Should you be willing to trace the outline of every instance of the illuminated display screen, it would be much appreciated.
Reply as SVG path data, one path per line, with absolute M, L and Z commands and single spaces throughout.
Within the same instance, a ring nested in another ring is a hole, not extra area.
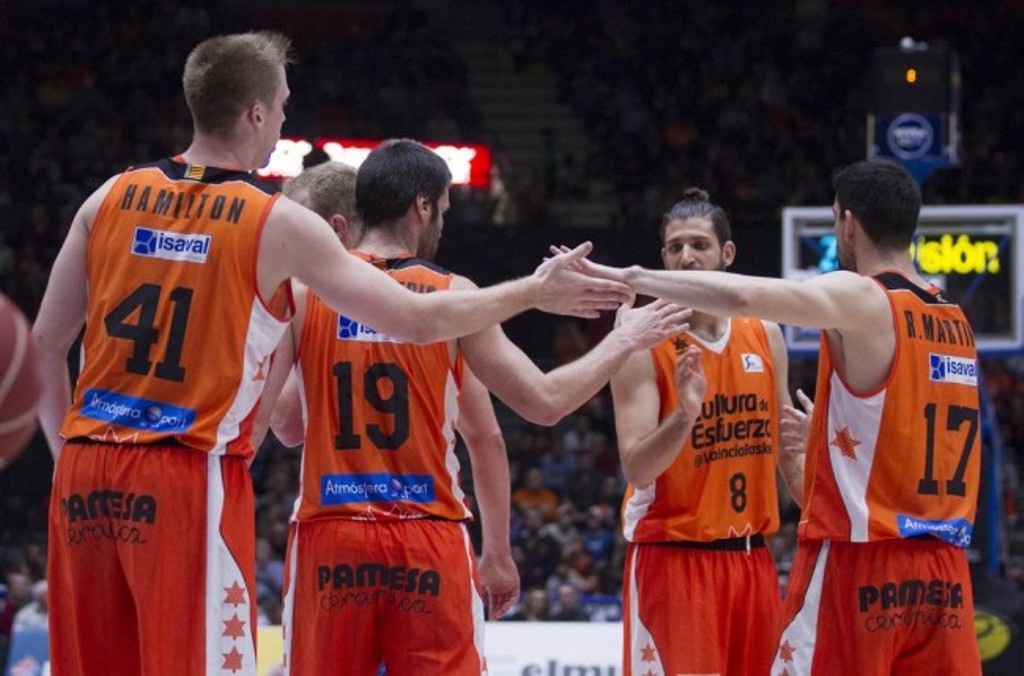
M 261 177 L 280 180 L 294 176 L 302 171 L 305 157 L 315 148 L 323 151 L 331 160 L 340 161 L 358 168 L 371 150 L 380 144 L 382 140 L 349 139 L 323 137 L 310 140 L 299 138 L 283 138 L 279 140 L 266 166 L 257 172 Z M 490 185 L 491 156 L 490 149 L 486 146 L 472 144 L 424 142 L 426 146 L 432 149 L 445 160 L 452 174 L 452 185 L 485 188 Z
M 1024 294 L 1020 272 L 1022 268 L 1021 233 L 1024 209 L 1014 206 L 958 206 L 954 207 L 924 207 L 911 250 L 919 274 L 944 290 L 962 306 L 977 336 L 981 352 L 1019 349 L 1024 343 L 1021 333 L 1021 300 Z M 831 208 L 793 208 L 784 210 L 783 267 L 785 277 L 798 279 L 839 270 L 839 264 Z M 787 343 L 792 350 L 817 350 L 819 331 L 786 326 Z

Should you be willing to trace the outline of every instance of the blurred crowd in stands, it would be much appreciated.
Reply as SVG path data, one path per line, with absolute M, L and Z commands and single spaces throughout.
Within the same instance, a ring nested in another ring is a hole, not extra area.
M 925 203 L 1022 203 L 1024 187 L 1017 129 L 1024 128 L 1024 69 L 1020 69 L 1024 4 L 1013 0 L 899 3 L 808 0 L 727 3 L 509 0 L 497 3 L 501 26 L 490 27 L 513 70 L 542 70 L 556 76 L 561 94 L 583 120 L 592 142 L 587 157 L 560 158 L 546 168 L 497 165 L 501 192 L 455 195 L 448 227 L 499 221 L 508 227 L 442 246 L 440 262 L 482 282 L 494 281 L 486 263 L 501 255 L 508 276 L 531 271 L 542 252 L 518 252 L 508 232 L 565 235 L 542 206 L 552 194 L 588 200 L 593 177 L 612 184 L 618 207 L 612 222 L 593 225 L 651 233 L 639 244 L 654 255 L 660 214 L 690 185 L 707 186 L 743 231 L 777 228 L 782 206 L 829 204 L 831 168 L 864 157 L 868 67 L 872 47 L 896 44 L 904 34 L 949 44 L 961 56 L 964 145 L 962 166 L 938 174 L 925 185 Z M 205 0 L 156 0 L 145 4 L 76 0 L 17 3 L 0 0 L 0 289 L 34 316 L 56 253 L 78 205 L 102 180 L 129 164 L 183 151 L 191 130 L 180 90 L 181 66 L 191 46 L 214 33 L 272 26 L 295 37 L 299 60 L 291 74 L 292 99 L 284 134 L 315 136 L 326 127 L 361 138 L 406 137 L 491 142 L 445 21 L 423 9 L 445 3 L 367 2 L 358 10 L 301 2 L 230 3 Z M 618 464 L 609 398 L 606 391 L 553 429 L 529 426 L 508 413 L 502 416 L 512 470 L 514 508 L 510 536 L 522 578 L 523 597 L 513 619 L 616 619 L 624 550 L 618 515 L 624 486 Z M 45 614 L 46 512 L 52 463 L 40 437 L 20 461 L 0 474 L 0 635 L 8 635 L 22 608 Z M 258 582 L 263 622 L 278 623 L 287 522 L 297 487 L 298 453 L 270 438 L 252 468 L 258 496 Z M 1005 511 L 1017 526 L 1018 470 L 1024 451 L 1024 361 L 1018 358 L 984 360 L 985 381 L 999 419 L 1006 456 Z M 525 332 L 550 336 L 531 355 L 546 368 L 587 348 L 601 329 L 534 317 Z M 795 540 L 795 506 L 784 504 L 785 526 L 772 543 L 784 583 Z M 812 386 L 813 363 L 794 369 L 793 385 Z M 777 275 L 776 254 L 770 251 L 759 264 Z

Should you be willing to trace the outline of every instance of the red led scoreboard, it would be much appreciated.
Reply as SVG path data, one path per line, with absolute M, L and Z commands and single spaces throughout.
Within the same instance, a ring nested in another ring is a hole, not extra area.
M 381 140 L 368 140 L 321 137 L 310 140 L 292 137 L 279 140 L 266 166 L 257 172 L 261 177 L 280 180 L 294 176 L 302 171 L 304 159 L 315 148 L 321 150 L 332 160 L 343 162 L 357 168 L 373 148 L 380 144 Z M 457 143 L 424 142 L 424 145 L 432 149 L 446 161 L 453 177 L 452 185 L 486 189 L 490 184 L 491 156 L 490 149 L 484 145 Z
M 1021 239 L 1024 226 L 1024 207 L 1013 205 L 979 205 L 975 206 L 932 206 L 923 208 L 910 252 L 921 275 L 943 289 L 962 306 L 975 332 L 979 353 L 1018 352 L 1024 345 L 1022 330 L 1022 300 L 1024 296 L 1024 252 Z M 798 279 L 830 272 L 839 268 L 832 210 L 827 207 L 801 207 L 783 209 L 783 274 L 788 278 Z M 819 331 L 790 326 L 785 328 L 788 347 L 795 351 L 817 351 Z

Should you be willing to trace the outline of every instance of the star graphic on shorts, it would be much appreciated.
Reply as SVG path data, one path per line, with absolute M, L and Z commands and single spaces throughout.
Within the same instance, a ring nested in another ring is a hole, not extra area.
M 858 440 L 854 439 L 848 427 L 845 427 L 837 432 L 836 437 L 829 443 L 837 447 L 844 456 L 853 460 L 857 459 L 854 448 L 862 443 Z
M 642 661 L 647 662 L 651 662 L 655 661 L 656 657 L 656 649 L 648 643 L 646 646 L 640 649 L 642 653 Z
M 684 338 L 678 337 L 673 340 L 674 347 L 677 354 L 681 354 L 686 351 L 690 344 Z
M 241 638 L 245 636 L 245 621 L 241 620 L 236 613 L 230 620 L 221 620 L 225 626 L 222 636 L 229 637 L 233 639 Z
M 779 649 L 779 658 L 783 661 L 788 663 L 793 661 L 793 656 L 795 652 L 795 648 L 791 646 L 787 638 Z
M 224 662 L 221 667 L 221 669 L 233 671 L 232 673 L 243 669 L 242 661 L 244 656 L 235 648 L 232 649 L 229 653 L 223 653 Z
M 237 606 L 246 604 L 245 593 L 245 588 L 240 586 L 237 581 L 234 581 L 231 587 L 224 588 L 227 596 L 223 602 Z

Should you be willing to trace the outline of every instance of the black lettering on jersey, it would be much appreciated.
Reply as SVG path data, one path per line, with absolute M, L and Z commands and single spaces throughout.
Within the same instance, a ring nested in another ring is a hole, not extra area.
M 402 285 L 414 292 L 421 293 L 428 293 L 436 291 L 436 287 L 433 285 L 425 285 L 410 281 L 401 281 Z
M 242 198 L 234 197 L 226 215 L 226 221 L 235 224 L 239 223 L 245 207 L 246 200 Z
M 922 327 L 922 334 L 917 334 L 913 330 L 913 318 L 907 316 L 908 336 L 912 338 L 916 337 L 931 342 L 942 344 L 950 344 L 970 347 L 975 345 L 975 337 L 972 329 L 968 323 L 960 319 L 952 319 L 941 317 L 923 311 L 920 315 L 920 323 Z
M 908 338 L 912 339 L 916 337 L 914 315 L 912 311 L 906 310 L 904 312 L 904 317 L 906 328 Z
M 140 194 L 138 202 L 135 207 L 135 211 L 144 212 L 149 208 L 149 200 L 151 192 L 151 186 L 145 186 Z
M 198 208 L 194 218 L 198 220 L 203 217 L 204 212 L 206 204 L 210 197 L 210 195 L 203 193 L 205 194 L 200 195 Z
M 128 185 L 122 197 L 120 208 L 123 210 L 130 210 L 132 206 L 133 202 L 138 186 L 139 185 L 133 183 Z
M 175 192 L 161 189 L 158 194 L 154 202 L 153 213 L 157 215 L 166 216 L 170 209 L 171 205 L 174 200 Z

